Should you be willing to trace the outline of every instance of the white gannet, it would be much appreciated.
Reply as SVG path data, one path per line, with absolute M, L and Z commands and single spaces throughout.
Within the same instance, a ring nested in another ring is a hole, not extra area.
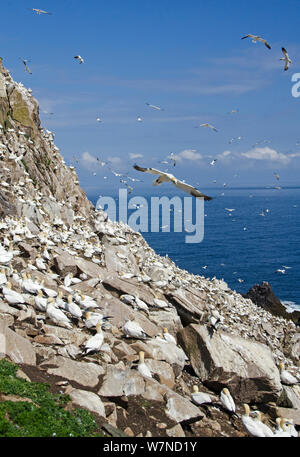
M 6 269 L 2 268 L 0 274 L 0 286 L 5 285 L 7 283 L 7 279 L 5 270 Z
M 258 427 L 262 432 L 264 437 L 273 437 L 274 435 L 273 431 L 267 425 L 262 422 L 262 415 L 260 411 L 256 410 L 257 411 L 253 411 L 253 415 L 254 413 L 256 417 L 255 417 L 254 421 Z
M 292 61 L 289 56 L 285 48 L 283 47 L 282 46 L 282 51 L 284 55 L 285 56 L 280 59 L 281 60 L 285 61 L 284 71 L 287 71 L 289 67 L 292 62 Z
M 215 127 L 208 123 L 203 123 L 202 125 L 201 123 L 199 127 L 203 127 L 212 129 L 213 130 L 216 132 L 218 132 L 218 131 Z
M 82 316 L 82 312 L 80 308 L 77 304 L 72 301 L 72 297 L 73 296 L 69 295 L 67 301 L 67 303 L 65 303 L 65 311 L 69 312 L 72 316 L 78 319 L 80 319 Z
M 75 295 L 74 299 L 78 305 L 86 309 L 93 308 L 99 308 L 99 306 L 97 302 L 92 298 L 88 296 L 86 296 L 81 293 L 77 294 L 79 295 Z
M 2 292 L 6 301 L 6 302 L 11 305 L 22 304 L 26 303 L 24 298 L 23 295 L 17 292 L 12 290 L 12 286 L 10 282 L 8 281 L 4 287 L 2 287 Z
M 290 433 L 289 432 L 286 428 L 286 424 L 287 420 L 286 419 L 281 417 L 277 417 L 276 419 L 276 423 L 277 425 L 273 436 L 276 437 L 291 437 Z
M 167 328 L 163 328 L 163 337 L 166 341 L 174 344 L 177 345 L 177 343 L 175 337 L 169 333 Z
M 53 13 L 45 11 L 40 9 L 32 8 L 28 8 L 31 10 L 37 13 L 38 15 L 42 14 L 46 14 L 50 15 Z
M 47 268 L 42 258 L 41 257 L 40 253 L 36 258 L 35 263 L 38 269 L 42 271 L 47 270 Z
M 206 403 L 211 403 L 212 399 L 211 401 L 210 395 L 204 392 L 199 392 L 199 389 L 197 385 L 194 385 L 191 394 L 191 400 L 196 404 L 200 405 Z
M 156 110 L 164 110 L 164 109 L 155 105 L 154 105 L 147 103 L 146 104 L 146 105 Z
M 139 325 L 135 322 L 130 320 L 131 319 L 126 319 L 125 322 L 124 326 L 122 328 L 127 338 L 128 337 L 139 339 L 144 339 L 149 338 L 149 337 Z
M 144 352 L 142 351 L 139 352 L 139 357 L 138 370 L 142 376 L 148 378 L 152 378 L 152 376 L 151 372 L 149 368 L 144 361 Z
M 27 64 L 27 60 L 20 58 L 20 59 L 24 65 L 25 69 L 25 72 L 26 70 L 29 74 L 33 74 L 32 73 Z
M 73 58 L 78 60 L 80 64 L 84 63 L 84 59 L 79 55 L 78 55 Z
M 214 166 L 217 161 L 217 159 L 213 159 L 210 163 L 211 166 Z
M 267 41 L 259 36 L 251 35 L 253 34 L 249 34 L 245 36 L 240 39 L 244 39 L 249 37 L 252 38 L 252 42 L 255 43 L 258 41 L 259 41 L 265 44 L 265 46 L 269 49 L 271 49 L 271 47 Z
M 35 304 L 37 309 L 38 309 L 41 311 L 45 312 L 47 307 L 48 301 L 48 299 L 43 297 L 43 295 L 42 290 L 39 290 L 37 296 L 34 297 Z
M 102 324 L 100 321 L 96 326 L 97 333 L 95 335 L 88 339 L 84 345 L 84 354 L 87 354 L 91 352 L 95 352 L 100 350 L 104 340 L 104 336 L 101 328 Z
M 299 437 L 298 433 L 295 427 L 292 419 L 287 419 L 286 426 L 288 430 L 287 430 L 293 438 L 294 437 Z
M 46 311 L 46 316 L 50 318 L 52 321 L 58 325 L 62 325 L 70 329 L 72 329 L 71 321 L 69 319 L 61 310 L 57 308 L 55 302 L 54 298 L 50 297 L 48 300 Z
M 220 400 L 224 408 L 231 412 L 235 412 L 235 403 L 228 389 L 227 388 L 223 388 L 220 394 Z
M 214 309 L 213 309 L 209 318 L 209 321 L 211 325 L 214 330 L 218 330 L 217 329 L 222 322 L 222 317 L 218 311 Z
M 101 314 L 95 313 L 91 311 L 86 311 L 84 315 L 85 319 L 85 326 L 89 329 L 97 326 L 98 323 L 103 323 L 103 320 L 108 318 L 106 317 L 105 317 Z
M 21 275 L 22 279 L 21 283 L 21 287 L 24 292 L 32 294 L 36 294 L 41 288 L 41 285 L 33 281 L 32 282 L 31 276 L 28 272 L 27 276 L 26 273 L 22 273 Z
M 44 286 L 44 280 L 42 280 L 41 283 L 41 287 L 43 291 L 47 296 L 52 298 L 57 297 L 57 292 L 55 290 L 48 288 Z
M 149 313 L 149 309 L 146 303 L 139 299 L 139 297 L 135 297 L 135 305 L 136 305 L 135 307 L 140 310 L 145 311 L 148 315 Z
M 300 381 L 294 376 L 286 370 L 284 365 L 282 362 L 279 364 L 280 378 L 282 383 L 284 384 L 291 385 L 298 384 Z
M 197 198 L 204 198 L 204 200 L 211 200 L 212 198 L 204 194 L 199 191 L 194 187 L 188 184 L 183 181 L 178 180 L 173 174 L 167 173 L 161 171 L 153 168 L 143 168 L 138 166 L 137 164 L 132 167 L 138 171 L 145 172 L 159 176 L 153 183 L 153 185 L 159 185 L 165 182 L 171 182 L 175 186 L 184 191 Z
M 241 419 L 245 428 L 250 435 L 257 437 L 265 437 L 265 435 L 261 429 L 259 427 L 257 422 L 250 417 L 250 408 L 248 404 L 243 404 L 243 406 L 245 410 L 245 414 L 241 416 Z

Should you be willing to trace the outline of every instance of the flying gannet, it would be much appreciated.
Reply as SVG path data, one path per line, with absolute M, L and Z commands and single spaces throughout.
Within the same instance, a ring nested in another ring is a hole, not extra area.
M 204 200 L 210 200 L 213 198 L 204 194 L 199 191 L 194 187 L 184 182 L 179 180 L 172 174 L 163 172 L 159 170 L 152 168 L 142 168 L 135 164 L 133 167 L 138 171 L 145 172 L 159 176 L 153 183 L 153 185 L 159 185 L 165 182 L 172 182 L 173 185 L 184 191 L 197 198 L 204 198 Z
M 28 66 L 27 65 L 27 60 L 20 58 L 24 65 L 25 68 L 25 72 L 26 70 L 29 74 L 33 74 L 32 73 Z
M 156 110 L 165 110 L 162 108 L 157 106 L 147 103 L 146 104 L 146 105 Z
M 42 14 L 46 14 L 50 15 L 53 13 L 45 11 L 40 9 L 32 8 L 28 8 L 31 10 L 37 13 L 38 15 Z
M 241 38 L 242 39 L 249 38 L 247 37 L 252 38 L 252 42 L 255 43 L 258 41 L 259 41 L 265 44 L 265 46 L 269 49 L 271 49 L 271 47 L 267 41 L 259 36 L 251 35 L 253 34 L 249 34 Z
M 73 56 L 75 57 L 73 58 L 78 60 L 80 64 L 84 63 L 84 59 L 79 55 L 75 56 Z
M 282 46 L 282 51 L 284 55 L 285 56 L 280 59 L 280 60 L 285 61 L 284 71 L 287 71 L 289 67 L 292 62 L 292 61 L 289 56 L 285 48 L 283 47 Z
M 213 130 L 216 132 L 218 132 L 218 131 L 215 127 L 208 123 L 203 123 L 202 125 L 201 123 L 199 127 L 203 127 L 212 129 Z

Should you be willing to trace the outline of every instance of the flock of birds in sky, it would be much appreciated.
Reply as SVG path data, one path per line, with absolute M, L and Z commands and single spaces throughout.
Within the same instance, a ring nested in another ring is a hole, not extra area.
M 194 186 L 176 178 L 173 174 L 168 172 L 168 168 L 163 171 L 150 167 L 141 167 L 136 164 L 132 167 L 138 171 L 158 176 L 152 184 L 156 186 L 169 182 L 181 190 L 197 198 L 204 198 L 207 202 L 213 198 L 201 192 Z M 129 194 L 133 191 L 132 182 L 142 182 L 140 179 L 131 177 L 128 173 L 121 173 L 112 169 L 112 164 L 109 160 L 103 161 L 97 156 L 97 162 L 100 167 L 106 166 L 114 176 L 118 177 L 121 183 L 127 187 Z M 267 49 L 271 50 L 271 45 L 265 39 L 260 36 L 251 34 L 247 34 L 241 38 L 243 40 L 249 38 L 255 43 L 259 42 L 265 45 Z M 284 61 L 284 71 L 288 70 L 292 62 L 286 49 L 282 47 L 283 57 L 279 59 Z M 158 162 L 165 165 L 172 164 L 174 169 L 177 162 L 175 154 L 172 153 L 165 159 Z M 208 122 L 204 122 L 194 128 L 206 128 L 218 133 L 217 128 Z M 35 8 L 28 8 L 38 15 L 50 15 L 53 13 Z M 146 105 L 150 108 L 156 111 L 164 111 L 164 108 L 147 102 Z M 26 71 L 30 74 L 33 74 L 28 66 L 28 60 L 20 58 Z M 244 138 L 241 136 L 229 139 L 229 144 L 238 143 Z M 269 140 L 262 140 L 254 143 L 253 148 L 263 144 L 271 143 Z M 84 59 L 81 55 L 77 55 L 73 58 L 80 64 L 84 64 Z M 278 268 L 275 273 L 285 274 L 290 267 Z M 231 115 L 239 113 L 239 109 L 233 109 L 227 113 Z M 208 163 L 213 167 L 217 162 L 218 159 L 214 158 Z M 264 216 L 271 210 L 263 209 L 259 215 Z M 273 173 L 277 183 L 280 178 L 278 172 Z M 139 115 L 136 120 L 143 123 L 143 118 Z M 231 217 L 234 209 L 226 209 Z M 100 116 L 95 119 L 99 123 L 103 122 Z M 74 160 L 78 165 L 79 161 L 78 158 L 74 155 Z M 281 186 L 275 185 L 274 189 L 280 190 Z M 43 110 L 43 113 L 51 115 L 53 114 Z M 227 183 L 223 183 L 223 187 L 227 188 Z M 244 282 L 244 280 L 239 278 L 238 282 Z M 97 172 L 93 170 L 93 175 L 96 176 Z M 247 226 L 242 229 L 247 231 Z M 104 180 L 109 179 L 105 175 Z M 221 192 L 221 197 L 225 194 Z M 213 183 L 217 182 L 215 179 Z

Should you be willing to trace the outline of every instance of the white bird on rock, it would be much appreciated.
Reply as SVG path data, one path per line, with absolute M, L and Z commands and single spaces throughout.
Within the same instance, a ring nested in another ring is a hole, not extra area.
M 279 365 L 280 377 L 282 383 L 288 385 L 292 385 L 297 384 L 300 382 L 298 379 L 285 369 L 284 363 L 281 362 Z
M 223 388 L 220 395 L 220 400 L 224 408 L 231 412 L 235 413 L 235 403 L 228 389 L 227 388 Z
M 262 421 L 262 415 L 260 411 L 257 410 L 252 412 L 254 415 L 255 413 L 256 417 L 254 420 L 254 421 L 257 426 L 262 432 L 264 437 L 273 437 L 274 435 L 273 431 L 265 424 Z
M 39 290 L 37 296 L 34 297 L 35 304 L 37 309 L 43 312 L 45 312 L 47 307 L 48 301 L 48 299 L 43 297 L 43 295 L 42 290 Z
M 72 329 L 71 321 L 69 319 L 60 309 L 58 309 L 56 304 L 54 298 L 50 297 L 48 300 L 46 311 L 46 316 L 50 318 L 55 324 L 60 325 L 61 325 L 70 329 Z
M 177 343 L 175 337 L 169 333 L 167 328 L 163 328 L 163 337 L 166 341 L 174 344 L 177 345 Z
M 151 372 L 149 368 L 146 364 L 144 360 L 144 351 L 140 351 L 139 353 L 139 357 L 138 370 L 142 376 L 148 378 L 152 378 L 152 376 Z
M 211 403 L 212 399 L 211 401 L 210 395 L 204 392 L 199 392 L 199 389 L 197 385 L 194 385 L 191 394 L 191 399 L 195 404 L 200 405 L 206 403 Z
M 7 285 L 2 288 L 2 292 L 4 296 L 6 302 L 11 305 L 24 304 L 25 302 L 23 295 L 17 292 L 12 290 L 12 286 L 10 282 L 8 282 L 5 284 Z
M 259 427 L 257 421 L 256 421 L 250 417 L 250 408 L 248 404 L 243 404 L 244 410 L 245 408 L 245 413 L 241 418 L 242 421 L 244 426 L 247 431 L 251 436 L 260 437 L 264 437 L 265 435 L 261 429 Z
M 144 339 L 149 338 L 149 337 L 140 326 L 140 325 L 135 322 L 130 320 L 131 319 L 126 319 L 123 328 L 122 328 L 126 336 L 127 337 L 139 339 Z
M 97 352 L 100 350 L 104 340 L 104 336 L 101 328 L 102 324 L 100 321 L 96 326 L 97 333 L 86 341 L 85 345 L 83 350 L 85 355 L 91 352 Z

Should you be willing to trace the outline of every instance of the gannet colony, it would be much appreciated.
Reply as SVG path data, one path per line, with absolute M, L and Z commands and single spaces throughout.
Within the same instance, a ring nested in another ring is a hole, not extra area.
M 110 432 L 131 436 L 199 437 L 298 436 L 300 425 L 300 334 L 291 314 L 286 318 L 274 315 L 229 288 L 223 280 L 194 275 L 180 269 L 167 257 L 160 257 L 150 248 L 141 235 L 124 224 L 109 221 L 104 212 L 95 210 L 80 187 L 74 166 L 68 168 L 54 143 L 54 134 L 40 126 L 38 105 L 30 90 L 13 80 L 1 61 L 0 72 L 0 347 L 1 357 L 14 362 L 28 382 L 39 379 L 58 387 L 70 396 L 72 405 L 88 409 L 98 418 L 98 424 L 110 427 Z

